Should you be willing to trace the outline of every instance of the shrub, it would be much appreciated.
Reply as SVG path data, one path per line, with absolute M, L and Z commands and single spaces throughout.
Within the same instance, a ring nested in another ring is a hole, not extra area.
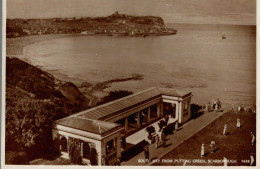
M 191 114 L 196 114 L 201 108 L 201 106 L 197 104 L 191 104 Z

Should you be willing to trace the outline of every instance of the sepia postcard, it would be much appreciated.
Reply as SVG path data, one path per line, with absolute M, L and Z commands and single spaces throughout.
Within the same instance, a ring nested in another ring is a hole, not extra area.
M 252 0 L 49 0 L 2 0 L 2 73 L 1 106 L 1 168 L 60 168 L 64 167 L 79 168 L 95 166 L 167 167 L 199 167 L 232 166 L 255 167 L 259 166 L 259 156 L 256 150 L 258 145 L 257 96 L 257 1 Z

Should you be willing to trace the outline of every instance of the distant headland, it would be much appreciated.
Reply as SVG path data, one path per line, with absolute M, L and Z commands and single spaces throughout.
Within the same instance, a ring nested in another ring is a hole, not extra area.
M 117 10 L 115 13 L 109 16 L 105 17 L 100 17 L 62 18 L 40 19 L 7 19 L 6 37 L 9 38 L 17 37 L 34 35 L 51 34 L 75 34 L 96 35 L 119 36 L 130 36 L 134 37 L 139 36 L 143 37 L 150 36 L 173 35 L 176 34 L 177 30 L 172 28 L 167 28 L 164 23 L 163 19 L 161 17 L 153 16 L 133 16 L 125 14 L 120 14 Z

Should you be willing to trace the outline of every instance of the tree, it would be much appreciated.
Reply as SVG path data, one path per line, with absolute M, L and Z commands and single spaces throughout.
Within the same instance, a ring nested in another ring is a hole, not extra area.
M 63 109 L 61 109 L 55 104 L 49 100 L 44 100 L 32 99 L 28 97 L 18 98 L 17 100 L 13 98 L 8 98 L 7 102 L 6 113 L 6 149 L 12 149 L 17 148 L 16 151 L 26 150 L 30 152 L 28 155 L 33 156 L 37 156 L 37 153 L 41 154 L 45 152 L 48 154 L 48 150 L 51 150 L 50 146 L 52 142 L 51 130 L 52 128 L 52 121 L 58 117 L 64 117 L 65 113 L 64 113 Z M 8 104 L 10 100 L 12 103 Z

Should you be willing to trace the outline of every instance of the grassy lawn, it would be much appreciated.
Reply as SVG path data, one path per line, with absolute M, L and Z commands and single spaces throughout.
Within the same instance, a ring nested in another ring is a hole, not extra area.
M 249 163 L 243 163 L 242 160 L 250 160 L 250 154 L 252 153 L 256 153 L 256 145 L 251 146 L 251 137 L 250 132 L 256 133 L 256 113 L 244 113 L 246 112 L 239 113 L 231 112 L 227 112 L 219 118 L 214 121 L 206 127 L 200 131 L 180 145 L 167 154 L 161 159 L 171 159 L 173 160 L 165 163 L 161 162 L 153 164 L 155 165 L 183 165 L 183 161 L 178 159 L 183 159 L 190 160 L 185 165 L 191 165 L 204 166 L 202 165 L 212 166 L 223 165 L 223 162 L 213 163 L 207 160 L 223 160 L 223 156 L 230 160 L 234 163 L 228 163 L 228 165 L 239 166 L 246 166 L 251 164 Z M 209 145 L 212 139 L 214 139 L 216 143 L 216 149 L 214 153 L 211 153 Z M 202 143 L 204 143 L 206 156 L 204 157 L 200 157 Z M 236 128 L 236 121 L 239 117 L 241 122 L 241 129 Z M 225 124 L 227 124 L 227 129 L 228 135 L 223 136 L 223 129 Z M 256 159 L 255 154 L 254 154 L 254 158 Z

